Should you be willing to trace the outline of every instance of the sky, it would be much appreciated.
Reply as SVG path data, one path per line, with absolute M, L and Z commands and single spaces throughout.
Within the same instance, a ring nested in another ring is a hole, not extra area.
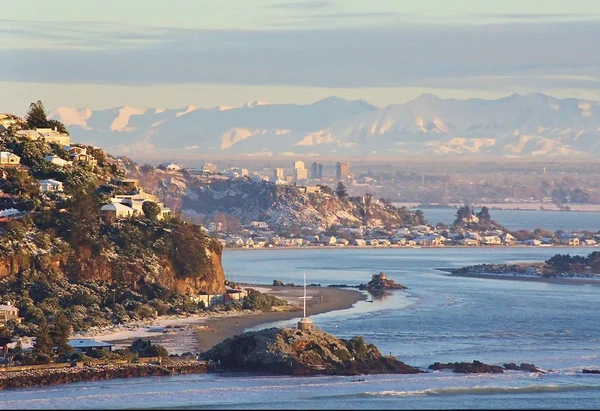
M 353 100 L 362 99 L 380 107 L 413 99 L 426 92 L 445 98 L 498 98 L 515 93 L 539 92 L 562 98 L 573 97 L 600 101 L 600 1 L 594 0 L 265 0 L 83 0 L 0 0 L 3 12 L 0 21 L 0 111 L 24 115 L 30 103 L 41 99 L 48 110 L 62 106 L 101 109 L 125 106 L 163 108 L 237 106 L 256 100 L 278 103 L 309 104 L 331 95 Z

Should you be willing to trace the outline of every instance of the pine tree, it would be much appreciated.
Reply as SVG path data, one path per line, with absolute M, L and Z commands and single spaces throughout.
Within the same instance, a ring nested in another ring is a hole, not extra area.
M 57 354 L 60 355 L 67 354 L 72 350 L 68 343 L 69 341 L 71 330 L 71 325 L 66 317 L 62 311 L 57 316 L 53 325 L 51 335 L 53 344 L 57 349 Z
M 38 99 L 38 101 L 30 104 L 29 110 L 26 115 L 25 119 L 30 129 L 41 128 L 47 128 L 49 124 L 47 118 L 45 109 L 42 101 Z
M 344 184 L 340 181 L 337 186 L 335 190 L 336 195 L 340 198 L 344 198 L 348 196 L 346 188 Z
M 67 130 L 63 123 L 57 120 L 51 119 L 47 119 L 46 111 L 42 101 L 38 100 L 37 102 L 31 103 L 28 111 L 25 117 L 27 124 L 30 129 L 43 128 L 56 128 L 57 132 L 68 134 Z
M 35 343 L 33 348 L 33 352 L 39 356 L 50 356 L 52 352 L 52 341 L 48 324 L 44 316 L 41 321 L 38 325 L 38 329 L 34 335 L 35 339 Z

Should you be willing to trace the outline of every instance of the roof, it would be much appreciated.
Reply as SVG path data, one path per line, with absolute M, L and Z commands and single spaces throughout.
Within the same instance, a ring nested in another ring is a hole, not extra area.
M 44 180 L 40 180 L 39 183 L 42 184 L 49 184 L 58 185 L 62 185 L 62 182 L 52 179 L 46 179 Z
M 4 311 L 11 310 L 9 311 L 17 310 L 17 311 L 19 310 L 15 307 L 11 305 L 4 304 L 0 304 L 0 311 Z
M 112 203 L 102 206 L 101 210 L 104 211 L 111 211 L 126 210 L 130 211 L 134 209 L 128 206 L 121 203 L 115 202 L 117 203 Z
M 99 341 L 91 339 L 71 339 L 68 343 L 71 347 L 76 348 L 88 348 L 107 347 L 111 347 L 115 344 L 105 342 L 103 341 Z
M 15 154 L 11 152 L 3 151 L 0 152 L 0 157 L 3 158 L 9 158 L 15 156 L 13 157 L 21 158 Z

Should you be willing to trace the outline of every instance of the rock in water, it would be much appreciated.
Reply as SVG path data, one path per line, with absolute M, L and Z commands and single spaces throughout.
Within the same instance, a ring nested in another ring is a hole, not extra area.
M 258 372 L 289 375 L 314 375 L 319 374 L 336 375 L 383 374 L 413 374 L 426 372 L 405 364 L 390 356 L 383 356 L 374 345 L 365 343 L 363 337 L 354 337 L 349 340 L 339 339 L 320 330 L 301 330 L 290 328 L 274 328 L 251 332 L 247 332 L 230 338 L 218 344 L 200 356 L 201 359 L 215 361 L 223 370 Z
M 381 273 L 372 275 L 372 280 L 367 283 L 366 285 L 362 284 L 358 288 L 362 290 L 376 291 L 387 290 L 402 289 L 406 289 L 408 288 L 394 281 L 395 280 L 388 279 L 385 273 L 381 272 Z

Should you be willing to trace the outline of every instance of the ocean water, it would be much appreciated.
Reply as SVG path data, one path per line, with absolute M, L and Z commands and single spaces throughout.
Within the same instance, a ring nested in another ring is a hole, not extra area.
M 497 222 L 509 230 L 517 230 L 524 229 L 532 231 L 538 228 L 548 230 L 553 232 L 557 230 L 570 231 L 574 231 L 587 230 L 592 232 L 596 232 L 600 231 L 600 212 L 557 211 L 549 210 L 544 211 L 536 210 L 490 210 L 490 214 L 493 220 Z M 420 208 L 429 224 L 434 225 L 440 222 L 450 225 L 455 221 L 457 208 Z M 476 207 L 475 211 L 478 212 L 480 209 Z
M 555 254 L 588 255 L 590 248 L 530 248 L 354 249 L 320 249 L 224 251 L 223 265 L 231 280 L 269 285 L 274 279 L 301 284 L 304 272 L 308 283 L 357 285 L 369 281 L 373 273 L 383 272 L 409 289 L 391 292 L 383 298 L 373 298 L 373 302 L 362 301 L 349 309 L 311 317 L 316 326 L 341 338 L 361 335 L 385 354 L 391 354 L 407 364 L 425 369 L 434 362 L 479 361 L 497 365 L 526 362 L 550 371 L 546 373 L 511 371 L 500 374 L 456 374 L 446 371 L 412 375 L 280 377 L 239 374 L 215 374 L 141 378 L 78 383 L 0 392 L 0 409 L 336 409 L 600 409 L 600 375 L 582 374 L 582 368 L 600 368 L 600 286 L 554 284 L 533 282 L 453 277 L 437 269 L 475 264 L 544 260 Z M 295 320 L 261 326 L 295 326 Z

